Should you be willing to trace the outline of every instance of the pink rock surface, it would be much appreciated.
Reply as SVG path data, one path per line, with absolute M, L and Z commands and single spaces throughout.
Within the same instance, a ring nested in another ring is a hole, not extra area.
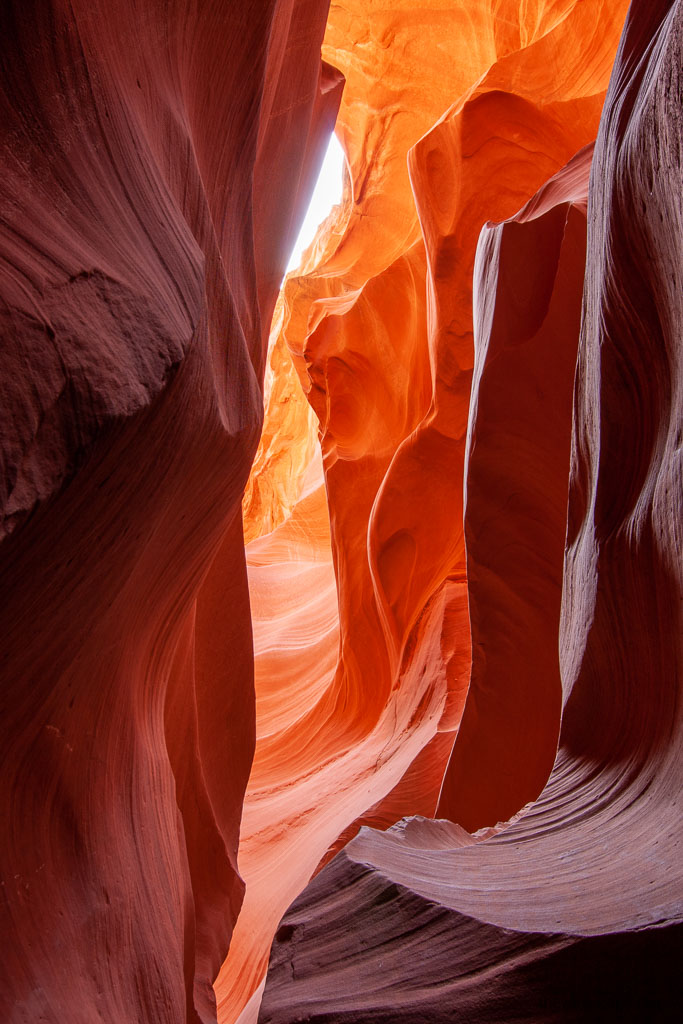
M 339 98 L 340 78 L 321 67 L 320 50 L 328 3 L 154 3 L 55 1 L 38 4 L 3 3 L 0 13 L 2 164 L 0 184 L 3 343 L 0 352 L 0 499 L 4 540 L 0 548 L 2 869 L 0 1017 L 8 1022 L 212 1021 L 216 1015 L 212 983 L 226 954 L 244 889 L 235 864 L 241 806 L 254 746 L 253 656 L 240 504 L 262 421 L 261 377 L 270 318 L 279 281 Z

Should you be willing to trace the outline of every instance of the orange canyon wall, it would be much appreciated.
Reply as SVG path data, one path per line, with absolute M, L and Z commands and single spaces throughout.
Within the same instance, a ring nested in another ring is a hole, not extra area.
M 680 942 L 679 707 L 681 563 L 681 0 L 601 0 L 390 0 L 309 0 L 15 3 L 0 14 L 2 345 L 0 352 L 2 711 L 2 1010 L 7 1021 L 353 1021 L 668 1020 Z M 347 158 L 343 197 L 277 298 L 284 267 L 334 121 Z

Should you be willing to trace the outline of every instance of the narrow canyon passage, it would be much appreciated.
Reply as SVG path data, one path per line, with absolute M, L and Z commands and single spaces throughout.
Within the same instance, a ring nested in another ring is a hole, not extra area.
M 681 361 L 683 233 L 682 0 L 249 0 L 8 0 L 0 9 L 0 486 L 1 918 L 0 1017 L 12 1024 L 185 1024 L 617 1022 L 677 1020 L 683 898 L 680 819 L 683 506 Z M 303 254 L 291 255 L 334 128 L 343 156 L 341 194 Z

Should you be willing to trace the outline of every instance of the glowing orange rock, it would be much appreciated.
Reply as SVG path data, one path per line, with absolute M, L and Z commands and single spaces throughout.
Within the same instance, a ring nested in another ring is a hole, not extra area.
M 553 704 L 561 678 L 563 709 L 559 745 L 550 776 L 538 799 L 501 825 L 471 834 L 452 821 L 409 818 L 385 832 L 364 829 L 311 883 L 291 907 L 276 934 L 259 1020 L 391 1021 L 674 1020 L 679 1010 L 679 965 L 683 918 L 681 899 L 680 753 L 681 607 L 682 586 L 680 461 L 681 289 L 677 287 L 682 257 L 680 80 L 683 4 L 634 3 L 627 21 L 598 134 L 588 205 L 587 257 L 578 360 L 573 362 L 579 324 L 587 152 L 581 153 L 514 218 L 482 230 L 475 279 L 477 357 L 470 418 L 465 522 L 472 603 L 473 681 L 442 799 L 445 811 L 476 821 L 537 788 L 555 735 Z M 571 390 L 576 364 L 576 388 L 570 449 Z M 568 489 L 569 529 L 564 541 Z
M 486 221 L 511 218 L 557 170 L 594 137 L 625 11 L 625 2 L 587 6 L 570 0 L 520 9 L 518 4 L 433 5 L 354 3 L 331 7 L 323 54 L 347 79 L 336 131 L 346 149 L 349 173 L 343 202 L 312 246 L 300 272 L 286 281 L 274 352 L 286 341 L 320 427 L 339 615 L 339 658 L 333 675 L 328 658 L 322 659 L 315 702 L 295 724 L 258 741 L 254 773 L 247 795 L 239 862 L 247 884 L 244 918 L 217 986 L 222 1020 L 231 1021 L 244 1001 L 246 973 L 253 990 L 265 962 L 264 935 L 275 930 L 280 911 L 309 875 L 364 823 L 386 825 L 407 813 L 433 814 L 466 693 L 470 662 L 462 488 L 473 361 L 472 277 L 477 239 Z M 531 776 L 516 780 L 510 800 L 515 811 L 538 793 L 551 767 L 559 720 L 558 664 Z M 265 523 L 277 520 L 254 502 L 253 494 L 273 494 L 282 509 L 287 459 L 262 449 L 247 508 Z M 283 631 L 278 634 L 292 680 L 298 675 L 293 650 L 310 610 L 294 611 L 300 599 L 283 591 L 279 601 L 292 603 L 291 648 Z M 269 665 L 257 662 L 257 687 L 266 695 L 279 677 L 274 647 Z M 309 423 L 302 414 L 300 440 L 292 445 L 295 465 L 310 449 Z M 314 638 L 298 647 L 307 679 Z M 278 437 L 276 402 L 265 427 L 267 439 Z M 570 383 L 565 395 L 565 456 L 569 445 Z M 267 786 L 260 791 L 258 765 L 264 756 L 269 766 Z M 257 646 L 271 627 L 257 618 L 254 625 Z M 258 996 L 240 1021 L 246 1024 L 257 1012 Z M 296 527 L 305 542 L 307 526 Z
M 440 1019 L 542 1016 L 561 983 L 563 1020 L 595 1012 L 570 979 L 577 968 L 598 982 L 600 1014 L 632 1012 L 648 977 L 667 994 L 672 944 L 678 933 L 675 690 L 659 686 L 679 674 L 680 523 L 678 452 L 680 197 L 680 2 L 635 3 L 601 131 L 590 230 L 586 313 L 571 439 L 571 391 L 579 318 L 587 167 L 627 0 L 433 0 L 353 0 L 332 6 L 320 64 L 326 2 L 148 5 L 57 0 L 35 6 L 11 0 L 0 14 L 2 151 L 0 252 L 4 260 L 0 494 L 3 650 L 3 902 L 3 1016 L 10 1021 L 213 1021 L 213 981 L 238 923 L 216 987 L 220 1023 L 256 1021 L 271 940 L 277 931 L 262 1018 Z M 337 129 L 349 159 L 344 199 L 275 306 L 281 272 L 339 101 L 346 83 Z M 267 418 L 253 473 L 241 499 L 261 423 L 264 373 Z M 349 838 L 284 919 L 290 901 Z M 420 814 L 385 833 L 357 830 Z M 635 965 L 624 984 L 618 953 Z
M 503 224 L 483 228 L 475 271 L 477 343 L 468 443 L 465 514 L 470 615 L 474 656 L 466 709 L 442 790 L 437 813 L 471 830 L 508 819 L 541 792 L 555 760 L 561 705 L 561 690 L 558 641 L 567 509 L 574 373 L 579 335 L 586 246 L 585 204 L 593 146 L 582 150 L 558 176 L 551 179 L 521 212 Z

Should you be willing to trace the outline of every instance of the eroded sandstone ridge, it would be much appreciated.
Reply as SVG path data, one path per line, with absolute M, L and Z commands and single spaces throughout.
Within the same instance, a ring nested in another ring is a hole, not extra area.
M 0 372 L 2 543 L 0 548 L 2 896 L 0 1018 L 14 1023 L 215 1021 L 214 982 L 244 894 L 236 860 L 241 804 L 253 753 L 253 659 L 240 504 L 262 422 L 261 381 L 269 324 L 284 267 L 337 110 L 342 78 L 319 60 L 328 0 L 313 3 L 101 0 L 18 0 L 0 5 L 2 341 Z
M 673 1020 L 672 999 L 681 940 L 680 699 L 682 565 L 681 360 L 683 221 L 681 190 L 681 0 L 613 0 L 344 0 L 144 0 L 9 0 L 0 6 L 0 320 L 0 597 L 2 1018 L 14 1022 L 410 1022 Z M 337 131 L 348 158 L 343 200 L 277 298 L 289 251 L 337 112 Z
M 410 168 L 428 252 L 428 299 L 434 393 L 429 416 L 407 442 L 412 449 L 441 416 L 438 385 L 448 370 L 447 407 L 452 414 L 472 350 L 466 328 L 474 323 L 474 371 L 466 439 L 460 437 L 465 483 L 464 525 L 473 667 L 464 712 L 434 819 L 411 816 L 384 832 L 365 828 L 315 878 L 286 914 L 275 937 L 259 1021 L 631 1021 L 676 1019 L 683 910 L 681 875 L 681 593 L 683 585 L 681 435 L 681 362 L 683 219 L 681 162 L 683 5 L 635 2 L 626 23 L 600 124 L 589 186 L 590 147 L 578 153 L 517 212 L 505 208 L 531 188 L 539 153 L 556 155 L 557 139 L 581 141 L 568 97 L 574 74 L 585 84 L 592 50 L 579 44 L 564 81 L 555 69 L 544 96 L 530 64 L 505 82 L 528 90 L 525 101 L 500 90 L 500 66 L 531 59 L 526 49 L 496 66 L 496 93 L 473 96 L 413 149 Z M 460 522 L 453 474 L 451 501 L 434 502 L 429 489 L 413 507 L 430 539 Z M 577 5 L 555 31 L 584 33 L 588 5 Z M 463 194 L 472 231 L 453 218 L 451 205 Z M 394 610 L 412 590 L 397 569 Z M 462 140 L 467 122 L 481 133 L 475 145 Z M 471 266 L 478 235 L 472 296 L 463 264 Z M 415 561 L 423 576 L 432 562 L 425 550 Z M 556 135 L 540 134 L 550 107 Z M 402 515 L 399 498 L 386 509 L 387 518 Z M 477 191 L 466 186 L 480 160 Z M 565 98 L 566 120 L 557 111 L 558 94 Z M 428 204 L 419 189 L 433 181 Z M 486 102 L 488 117 L 474 118 Z

